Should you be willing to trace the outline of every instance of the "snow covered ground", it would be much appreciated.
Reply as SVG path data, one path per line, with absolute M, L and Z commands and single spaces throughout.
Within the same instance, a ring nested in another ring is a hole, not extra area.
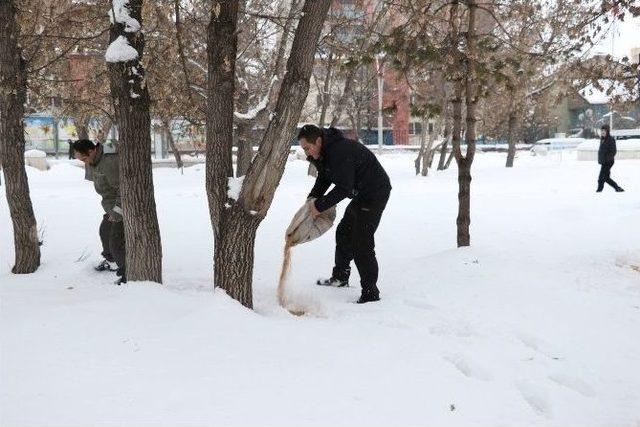
M 10 275 L 13 249 L 6 199 L 0 198 L 0 326 L 1 332 L 0 423 L 3 427 L 62 426 L 478 426 L 638 427 L 640 421 L 640 278 L 640 230 L 640 160 L 617 161 L 612 175 L 628 192 L 595 194 L 598 165 L 564 156 L 533 157 L 520 153 L 514 169 L 503 168 L 505 154 L 478 154 L 473 167 L 472 200 L 472 248 L 455 248 L 457 197 L 456 167 L 423 178 L 413 176 L 413 154 L 386 154 L 381 157 L 395 188 L 377 236 L 382 302 L 363 306 L 353 304 L 359 293 L 358 285 L 347 289 L 318 288 L 313 282 L 330 271 L 333 255 L 333 234 L 294 249 L 291 278 L 292 298 L 307 308 L 309 316 L 295 317 L 277 306 L 276 289 L 286 226 L 313 184 L 303 160 L 290 161 L 269 215 L 260 228 L 256 251 L 254 311 L 249 311 L 212 288 L 212 236 L 204 192 L 204 167 L 153 170 L 163 244 L 165 286 L 137 282 L 114 287 L 112 273 L 94 273 L 91 265 L 99 259 L 98 225 L 102 217 L 98 197 L 80 169 L 60 160 L 46 173 L 28 168 L 33 202 L 44 236 L 43 265 L 33 276 Z

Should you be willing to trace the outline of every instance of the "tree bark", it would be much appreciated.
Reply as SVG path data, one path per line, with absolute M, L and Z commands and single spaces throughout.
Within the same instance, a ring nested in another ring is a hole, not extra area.
M 236 176 L 237 177 L 245 176 L 251 164 L 253 157 L 253 146 L 251 142 L 251 126 L 243 123 L 237 123 L 237 132 L 238 136 L 237 141 L 237 153 Z
M 514 136 L 516 124 L 517 120 L 516 113 L 513 107 L 513 103 L 512 103 L 508 118 L 507 140 L 508 144 L 508 151 L 506 163 L 507 168 L 513 167 L 516 151 L 516 139 Z
M 456 159 L 458 166 L 459 198 L 459 206 L 457 220 L 457 247 L 470 246 L 470 224 L 471 168 L 475 153 L 476 125 L 476 104 L 477 104 L 475 63 L 476 27 L 476 16 L 477 6 L 475 0 L 467 0 L 468 10 L 468 29 L 465 36 L 467 44 L 466 57 L 466 72 L 464 76 L 464 81 L 466 112 L 466 130 L 465 135 L 467 147 L 465 157 L 461 153 L 459 139 L 459 134 L 461 122 L 461 108 L 462 82 L 459 82 L 456 92 L 456 103 L 454 107 L 454 122 L 458 126 L 454 125 L 454 138 L 458 139 L 456 154 Z
M 98 130 L 96 140 L 101 143 L 105 143 L 109 137 L 109 133 L 113 125 L 113 124 L 112 120 L 108 117 L 104 117 L 102 120 L 100 127 Z
M 423 128 L 422 131 L 420 135 L 420 148 L 418 152 L 418 155 L 414 161 L 414 163 L 415 171 L 416 175 L 420 174 L 422 165 L 422 161 L 424 154 L 425 156 L 426 138 L 425 131 Z
M 84 117 L 79 117 L 77 120 L 76 127 L 76 132 L 79 140 L 87 140 L 89 139 L 88 122 L 88 118 Z
M 170 125 L 168 120 L 163 120 L 162 123 L 163 132 L 164 132 L 167 138 L 170 147 L 174 156 L 176 163 L 178 169 L 182 169 L 184 165 L 183 161 L 182 161 L 180 152 L 175 143 L 171 130 Z
M 261 214 L 266 215 L 276 189 L 282 176 L 289 152 L 291 142 L 301 111 L 301 107 L 308 95 L 309 81 L 314 63 L 317 42 L 331 2 L 330 0 L 306 0 L 294 39 L 287 65 L 287 71 L 280 91 L 273 118 L 268 125 L 255 160 L 252 164 L 242 189 L 240 197 L 243 203 Z
M 349 70 L 346 76 L 344 89 L 342 94 L 338 100 L 334 110 L 331 122 L 329 127 L 334 127 L 338 125 L 345 108 L 348 101 L 352 96 L 353 92 L 354 81 L 356 77 L 358 68 L 357 66 L 352 66 Z
M 227 197 L 228 180 L 230 176 L 228 165 L 231 158 L 233 138 L 233 110 L 234 84 L 235 60 L 237 48 L 237 23 L 238 1 L 214 1 L 208 32 L 208 50 L 209 72 L 207 120 L 207 191 L 214 233 L 214 274 L 215 286 L 223 289 L 232 297 L 247 307 L 252 308 L 252 280 L 255 234 L 260 222 L 265 217 L 283 173 L 291 142 L 301 111 L 302 105 L 307 97 L 317 42 L 330 5 L 330 0 L 314 0 L 305 2 L 293 42 L 290 55 L 272 118 L 262 138 L 258 152 L 245 177 L 238 201 Z
M 237 203 L 230 208 L 222 210 L 219 222 L 219 232 L 216 236 L 214 250 L 214 281 L 217 287 L 224 289 L 228 295 L 248 308 L 253 308 L 252 291 L 252 282 L 254 262 L 254 249 L 256 233 L 262 218 L 247 212 Z
M 423 156 L 422 163 L 422 169 L 421 174 L 426 177 L 428 174 L 428 170 L 432 153 L 432 149 L 434 141 L 434 136 L 435 130 L 431 131 L 428 130 L 428 124 L 429 126 L 428 120 L 423 120 L 422 124 L 423 132 L 428 132 L 428 143 Z
M 213 1 L 211 16 L 208 28 L 208 85 L 206 138 L 207 144 L 206 167 L 206 186 L 214 237 L 214 287 L 221 287 L 232 297 L 247 307 L 252 308 L 252 293 L 251 286 L 246 286 L 252 279 L 254 230 L 252 235 L 240 234 L 236 238 L 233 233 L 248 233 L 250 230 L 242 225 L 242 209 L 230 204 L 231 200 L 227 197 L 228 181 L 233 175 L 232 157 L 235 85 L 235 68 L 238 40 L 236 31 L 238 17 L 239 1 Z
M 20 30 L 17 22 L 15 5 L 12 0 L 0 1 L 0 163 L 3 167 L 6 197 L 13 225 L 15 256 L 12 274 L 25 274 L 35 272 L 40 264 L 40 243 L 38 239 L 37 225 L 31 201 L 24 157 L 25 144 L 23 120 L 26 97 L 26 66 L 19 43 Z
M 137 281 L 145 281 L 162 282 L 162 250 L 154 194 L 152 175 L 150 121 L 149 105 L 150 99 L 141 60 L 144 48 L 144 34 L 140 31 L 126 32 L 124 23 L 115 22 L 110 25 L 110 42 L 123 35 L 138 53 L 138 58 L 125 62 L 108 62 L 111 94 L 114 104 L 115 120 L 118 126 L 119 138 L 118 144 L 120 185 L 125 233 L 127 279 Z M 141 12 L 144 0 L 129 0 L 130 16 L 142 23 Z
M 323 86 L 321 113 L 319 121 L 319 127 L 323 128 L 325 124 L 326 113 L 331 101 L 330 96 L 331 80 L 334 62 L 333 56 L 333 52 L 330 52 L 327 61 L 327 68 L 324 81 Z
M 445 164 L 449 141 L 447 136 L 445 138 L 440 148 L 440 153 L 438 165 L 437 170 L 444 170 L 446 169 Z

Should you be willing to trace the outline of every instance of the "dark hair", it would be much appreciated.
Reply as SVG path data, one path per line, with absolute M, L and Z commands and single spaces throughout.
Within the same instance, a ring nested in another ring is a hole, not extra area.
M 606 130 L 608 133 L 610 130 L 610 126 L 607 124 L 603 124 L 601 127 L 602 130 Z
M 307 124 L 302 127 L 299 131 L 297 139 L 299 140 L 303 138 L 307 140 L 308 142 L 313 143 L 315 142 L 317 138 L 322 137 L 323 133 L 321 129 L 316 126 L 311 124 Z
M 76 141 L 71 144 L 71 148 L 73 152 L 78 152 L 83 154 L 86 155 L 88 154 L 90 150 L 92 150 L 96 148 L 96 144 L 95 144 L 90 140 L 85 139 L 81 139 Z

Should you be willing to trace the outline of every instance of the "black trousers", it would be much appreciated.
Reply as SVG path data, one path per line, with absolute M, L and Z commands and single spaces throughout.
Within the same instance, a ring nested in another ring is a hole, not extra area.
M 125 260 L 125 243 L 124 226 L 123 221 L 114 222 L 109 220 L 108 214 L 105 214 L 99 228 L 99 232 L 103 248 L 102 254 L 106 260 L 117 263 L 118 269 L 117 275 L 126 277 Z
M 611 186 L 616 190 L 620 188 L 616 182 L 610 177 L 611 168 L 612 168 L 615 162 L 609 162 L 601 165 L 600 173 L 598 179 L 598 190 L 602 190 L 605 183 L 609 184 Z
M 352 200 L 347 207 L 343 218 L 338 225 L 336 231 L 336 243 L 334 277 L 347 280 L 350 272 L 350 262 L 354 261 L 360 275 L 363 293 L 380 294 L 377 286 L 378 272 L 379 268 L 375 252 L 375 241 L 374 236 L 389 198 L 390 190 L 383 190 L 371 198 L 363 199 L 357 197 Z

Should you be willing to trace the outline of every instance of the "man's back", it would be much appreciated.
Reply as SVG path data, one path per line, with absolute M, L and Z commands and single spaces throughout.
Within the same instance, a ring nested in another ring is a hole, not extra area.
M 106 212 L 110 211 L 117 205 L 120 198 L 119 181 L 119 175 L 118 156 L 114 153 L 104 153 L 100 144 L 97 148 L 98 152 L 95 160 L 92 165 L 87 165 L 87 173 L 86 178 L 94 183 L 94 187 L 96 191 L 102 198 L 102 205 Z
M 338 186 L 342 187 L 349 192 L 349 197 L 368 197 L 381 190 L 387 190 L 391 189 L 389 177 L 373 152 L 359 142 L 345 138 L 340 130 L 333 128 L 324 130 L 321 165 L 322 169 L 319 173 L 324 173 L 326 178 Z

